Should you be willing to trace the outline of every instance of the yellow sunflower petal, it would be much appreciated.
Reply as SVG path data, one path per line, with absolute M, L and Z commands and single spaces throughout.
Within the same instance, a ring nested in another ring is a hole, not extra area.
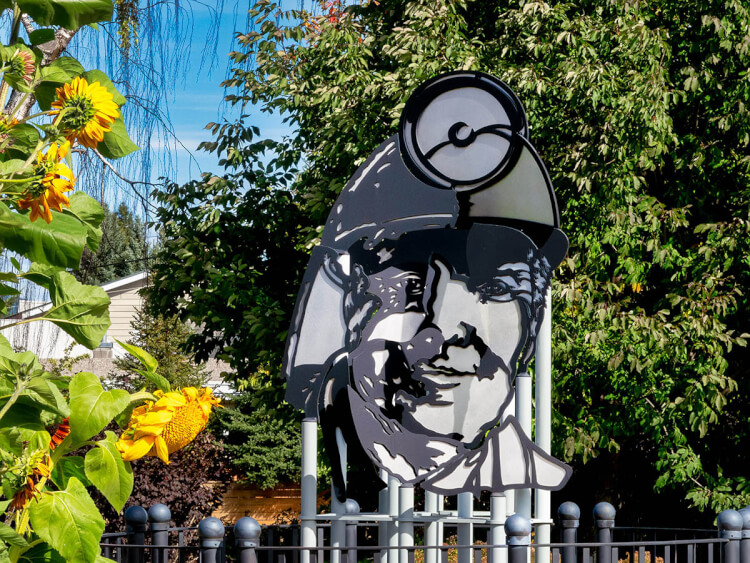
M 165 441 L 161 436 L 157 436 L 154 441 L 154 448 L 156 456 L 160 458 L 164 463 L 169 464 L 169 454 L 167 445 Z
M 117 443 L 118 450 L 122 453 L 123 460 L 128 461 L 133 461 L 141 458 L 147 455 L 154 445 L 155 437 L 151 436 L 147 436 L 133 441 L 120 439 Z

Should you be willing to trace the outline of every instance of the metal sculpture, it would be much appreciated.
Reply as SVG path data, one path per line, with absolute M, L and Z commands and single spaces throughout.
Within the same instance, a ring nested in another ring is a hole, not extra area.
M 338 459 L 343 439 L 351 459 L 366 459 L 404 483 L 420 483 L 424 489 L 441 494 L 496 492 L 518 488 L 560 489 L 569 477 L 571 469 L 540 449 L 526 436 L 511 411 L 514 378 L 528 371 L 553 269 L 565 256 L 569 242 L 561 230 L 555 196 L 547 171 L 528 139 L 528 128 L 522 104 L 503 82 L 479 72 L 455 72 L 438 77 L 420 86 L 405 105 L 398 134 L 383 142 L 356 172 L 334 205 L 304 277 L 296 305 L 284 360 L 288 401 L 321 422 L 326 450 L 332 460 Z M 333 480 L 338 500 L 346 499 L 346 486 L 341 465 L 333 462 Z

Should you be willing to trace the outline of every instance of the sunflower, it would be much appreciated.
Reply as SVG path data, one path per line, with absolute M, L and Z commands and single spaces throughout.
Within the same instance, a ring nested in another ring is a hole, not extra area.
M 129 424 L 117 442 L 117 446 L 124 460 L 131 461 L 146 456 L 157 456 L 165 462 L 169 463 L 168 456 L 189 444 L 206 426 L 213 406 L 219 405 L 219 399 L 215 398 L 209 388 L 198 389 L 194 387 L 188 387 L 181 390 L 164 393 L 160 391 L 153 393 L 157 398 L 156 402 L 149 401 L 144 405 L 133 410 Z
M 31 52 L 23 50 L 18 49 L 17 48 L 10 59 L 10 72 L 18 76 L 26 82 L 31 82 L 35 72 L 35 66 L 34 57 Z
M 70 202 L 64 192 L 73 190 L 75 179 L 71 170 L 62 160 L 67 154 L 70 149 L 70 144 L 67 140 L 63 145 L 51 145 L 46 153 L 39 152 L 33 174 L 34 178 L 25 194 L 23 199 L 18 201 L 18 206 L 22 209 L 32 208 L 30 219 L 33 223 L 38 217 L 43 217 L 48 224 L 52 219 L 51 208 L 62 212 L 62 205 L 70 207 Z
M 61 127 L 67 139 L 72 142 L 76 140 L 82 145 L 89 148 L 96 148 L 97 144 L 102 141 L 105 133 L 111 131 L 110 125 L 119 117 L 120 113 L 111 93 L 97 81 L 90 84 L 82 77 L 76 77 L 71 82 L 56 89 L 57 100 L 52 102 L 49 114 L 54 116 L 64 111 L 61 123 Z

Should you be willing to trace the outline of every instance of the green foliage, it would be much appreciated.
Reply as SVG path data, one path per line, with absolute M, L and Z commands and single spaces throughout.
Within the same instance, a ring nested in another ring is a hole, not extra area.
M 143 310 L 137 312 L 131 324 L 133 336 L 130 343 L 120 343 L 128 353 L 125 357 L 115 359 L 114 364 L 119 371 L 110 376 L 122 386 L 133 390 L 145 387 L 151 390 L 158 389 L 167 392 L 170 388 L 200 387 L 205 384 L 208 375 L 203 366 L 195 363 L 190 355 L 182 352 L 186 342 L 195 332 L 175 316 L 166 317 Z
M 145 260 L 149 252 L 149 248 L 145 238 L 145 226 L 139 217 L 135 217 L 125 204 L 121 204 L 116 211 L 111 211 L 104 205 L 104 216 L 101 222 L 101 244 L 91 250 L 84 250 L 79 270 L 73 273 L 80 282 L 96 285 L 101 285 L 144 270 L 147 265 Z
M 592 458 L 648 452 L 647 464 L 659 470 L 653 488 L 674 490 L 700 509 L 718 510 L 750 504 L 750 482 L 746 479 L 749 381 L 745 348 L 749 277 L 750 145 L 749 12 L 741 1 L 718 4 L 700 1 L 550 3 L 454 0 L 381 0 L 351 7 L 332 16 L 313 17 L 303 12 L 281 12 L 276 4 L 262 0 L 251 11 L 253 29 L 237 37 L 241 47 L 231 55 L 237 67 L 226 86 L 235 89 L 229 100 L 239 105 L 259 103 L 264 111 L 278 111 L 295 129 L 295 135 L 278 143 L 261 139 L 249 120 L 211 126 L 215 139 L 203 147 L 218 154 L 229 171 L 224 179 L 205 177 L 182 188 L 171 186 L 159 196 L 167 243 L 154 279 L 155 303 L 209 329 L 190 343 L 200 354 L 226 343 L 226 356 L 245 381 L 262 367 L 272 373 L 254 385 L 257 399 L 272 408 L 279 400 L 264 389 L 281 389 L 280 354 L 307 245 L 313 244 L 337 194 L 356 168 L 379 143 L 394 132 L 405 99 L 419 83 L 442 72 L 466 68 L 489 72 L 509 83 L 527 108 L 532 140 L 549 167 L 562 207 L 563 224 L 572 246 L 554 284 L 555 449 L 580 469 Z M 617 472 L 615 464 L 598 470 Z
M 236 397 L 234 405 L 216 411 L 216 415 L 212 424 L 214 434 L 223 436 L 224 450 L 228 456 L 235 471 L 241 479 L 250 482 L 263 489 L 273 488 L 280 483 L 294 483 L 300 480 L 300 424 L 288 424 L 270 409 L 264 406 L 253 407 L 253 394 L 245 393 Z

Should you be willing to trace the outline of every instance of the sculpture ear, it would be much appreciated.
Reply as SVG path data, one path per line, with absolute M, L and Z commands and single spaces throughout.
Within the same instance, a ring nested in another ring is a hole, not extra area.
M 546 257 L 550 265 L 553 269 L 561 263 L 567 254 L 569 243 L 568 237 L 559 228 L 553 228 L 553 229 L 549 237 L 540 250 L 542 254 Z
M 344 314 L 345 281 L 343 277 L 348 275 L 348 255 L 343 255 L 327 247 L 315 247 L 303 279 L 295 307 L 285 349 L 282 371 L 287 380 L 286 401 L 302 410 L 310 400 L 317 406 L 317 397 L 311 397 L 317 379 L 334 354 L 344 348 L 346 333 Z

